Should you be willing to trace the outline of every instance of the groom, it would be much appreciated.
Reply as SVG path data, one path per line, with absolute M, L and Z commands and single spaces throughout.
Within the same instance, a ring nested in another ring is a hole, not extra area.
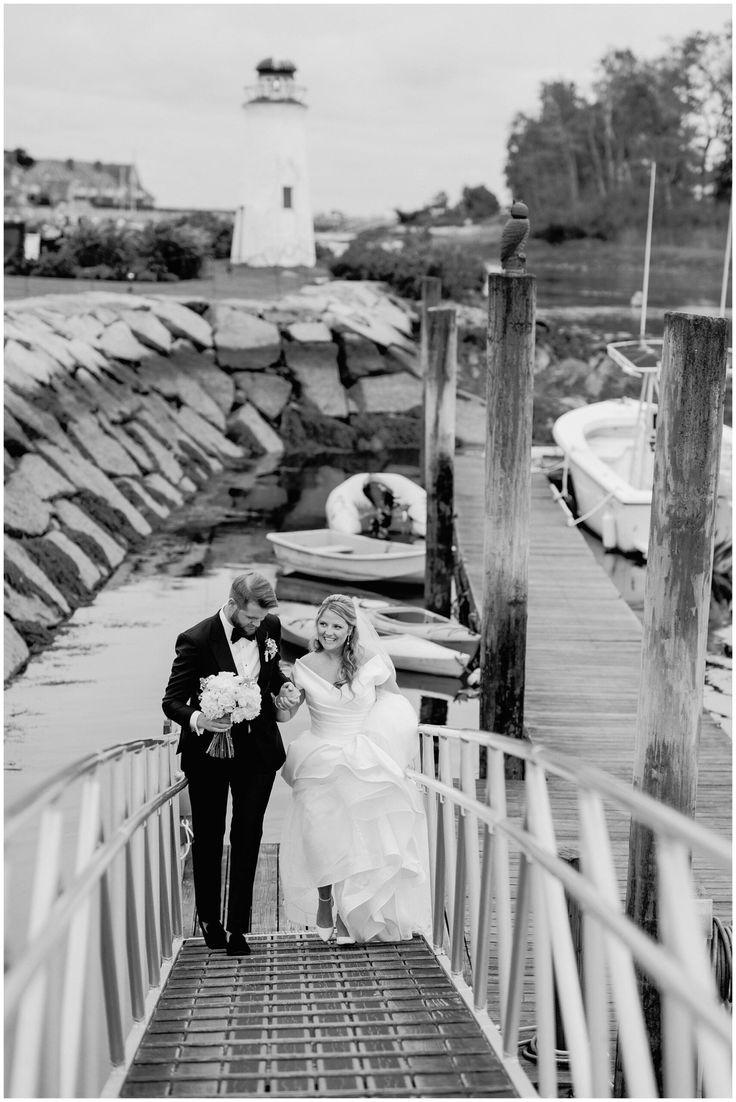
M 286 759 L 277 721 L 284 722 L 293 712 L 299 693 L 281 672 L 279 658 L 281 624 L 273 612 L 278 602 L 266 577 L 253 571 L 234 578 L 227 601 L 218 612 L 181 633 L 176 640 L 176 653 L 162 704 L 164 713 L 182 727 L 178 747 L 183 771 L 188 778 L 194 836 L 192 850 L 196 909 L 205 941 L 209 949 L 225 949 L 229 955 L 247 955 L 251 952 L 244 935 L 249 929 L 253 887 L 265 811 L 277 771 Z M 257 681 L 261 691 L 261 712 L 253 719 L 232 725 L 233 757 L 213 757 L 206 752 L 216 733 L 229 729 L 225 719 L 207 719 L 199 709 L 200 679 L 226 670 Z M 227 917 L 228 938 L 221 922 L 221 868 L 228 793 L 232 794 L 231 846 Z

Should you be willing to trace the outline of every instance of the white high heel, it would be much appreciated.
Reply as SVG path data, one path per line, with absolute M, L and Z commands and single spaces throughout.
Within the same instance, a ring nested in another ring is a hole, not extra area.
M 331 926 L 327 927 L 320 926 L 316 921 L 315 924 L 318 935 L 323 942 L 328 942 L 333 936 L 335 929 L 335 924 L 333 919 Z M 334 898 L 331 893 L 329 900 L 331 912 L 334 905 Z M 327 902 L 328 900 L 318 896 L 321 902 Z
M 337 915 L 335 929 L 339 931 L 340 927 L 345 933 L 336 933 L 336 943 L 339 945 L 343 945 L 356 944 L 356 939 L 349 934 L 343 920 Z M 337 924 L 339 921 L 339 927 Z

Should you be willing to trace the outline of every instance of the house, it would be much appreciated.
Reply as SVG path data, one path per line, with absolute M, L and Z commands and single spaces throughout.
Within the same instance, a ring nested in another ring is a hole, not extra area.
M 80 201 L 95 208 L 150 209 L 154 206 L 154 197 L 143 188 L 135 165 L 80 161 L 70 158 L 66 160 L 19 158 L 18 153 L 23 151 L 14 150 L 4 153 L 5 208 L 22 206 L 39 207 L 56 207 L 59 203 L 72 204 Z

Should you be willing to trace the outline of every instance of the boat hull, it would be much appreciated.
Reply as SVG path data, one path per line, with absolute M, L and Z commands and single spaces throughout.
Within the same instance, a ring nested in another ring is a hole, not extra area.
M 638 485 L 633 485 L 629 477 L 636 430 L 642 416 L 642 403 L 630 398 L 591 404 L 568 412 L 558 419 L 553 426 L 553 437 L 563 453 L 572 483 L 578 517 L 601 539 L 605 547 L 629 554 L 647 555 L 651 514 L 653 470 L 653 447 L 646 439 L 637 456 Z M 731 538 L 731 429 L 724 425 L 716 520 L 716 541 Z
M 455 650 L 415 636 L 394 634 L 381 637 L 381 642 L 397 669 L 434 676 L 459 678 L 467 662 L 467 655 Z M 315 633 L 316 607 L 288 602 L 280 602 L 279 614 L 282 628 L 282 639 L 294 646 L 308 650 Z
M 414 606 L 388 605 L 367 610 L 373 625 L 380 634 L 405 634 L 428 640 L 464 653 L 469 657 L 474 656 L 479 646 L 480 636 L 464 626 L 445 617 Z
M 423 542 L 412 544 L 376 540 L 366 537 L 324 529 L 281 533 L 267 533 L 267 539 L 272 543 L 276 559 L 283 572 L 298 572 L 309 576 L 344 581 L 399 581 L 423 583 L 425 567 L 425 546 Z

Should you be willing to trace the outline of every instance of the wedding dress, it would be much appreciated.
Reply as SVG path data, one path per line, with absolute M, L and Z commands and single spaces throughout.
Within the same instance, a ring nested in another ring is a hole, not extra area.
M 318 885 L 332 885 L 336 914 L 340 915 L 350 935 L 359 941 L 393 941 L 411 938 L 414 933 L 431 934 L 430 887 L 427 830 L 422 798 L 415 784 L 404 776 L 404 769 L 418 752 L 417 721 L 413 708 L 401 694 L 375 691 L 390 675 L 380 655 L 373 655 L 359 670 L 351 686 L 335 687 L 298 659 L 294 665 L 294 682 L 305 691 L 312 726 L 290 744 L 282 774 L 293 791 L 286 815 L 280 849 L 280 867 L 287 917 L 301 925 L 315 925 Z

